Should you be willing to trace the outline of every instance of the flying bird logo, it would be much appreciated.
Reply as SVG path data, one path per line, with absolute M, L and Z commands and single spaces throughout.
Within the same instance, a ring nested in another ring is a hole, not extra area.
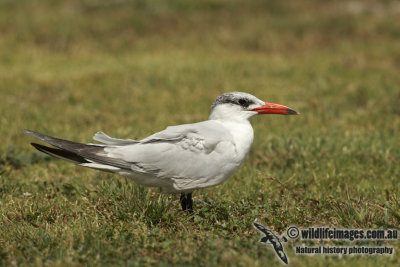
M 279 237 L 271 230 L 258 223 L 254 223 L 255 228 L 259 231 L 264 235 L 260 240 L 260 243 L 267 244 L 271 244 L 273 247 L 277 256 L 286 264 L 288 264 L 288 259 L 284 251 L 283 247 L 282 242 L 287 242 L 287 238 L 285 236 Z

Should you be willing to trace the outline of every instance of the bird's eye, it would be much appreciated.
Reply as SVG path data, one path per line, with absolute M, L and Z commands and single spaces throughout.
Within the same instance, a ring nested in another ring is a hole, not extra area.
M 247 100 L 243 99 L 239 99 L 239 101 L 238 101 L 241 106 L 243 106 L 247 107 L 249 104 L 249 103 Z

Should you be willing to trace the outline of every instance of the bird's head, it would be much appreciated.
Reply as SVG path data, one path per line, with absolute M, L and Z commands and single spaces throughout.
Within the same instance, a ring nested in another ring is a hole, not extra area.
M 241 92 L 229 92 L 221 95 L 216 98 L 212 105 L 211 109 L 211 113 L 209 119 L 217 119 L 240 120 L 247 119 L 247 120 L 256 115 L 269 114 L 294 115 L 300 114 L 298 112 L 290 108 L 283 105 L 269 102 L 265 102 L 250 94 Z

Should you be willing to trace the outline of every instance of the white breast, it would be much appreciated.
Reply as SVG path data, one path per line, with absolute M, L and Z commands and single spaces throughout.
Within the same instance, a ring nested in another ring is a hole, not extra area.
M 239 122 L 235 121 L 224 121 L 220 122 L 230 131 L 230 133 L 233 137 L 236 149 L 237 156 L 237 160 L 241 163 L 244 159 L 249 151 L 253 142 L 254 136 L 253 128 L 248 120 L 244 120 Z

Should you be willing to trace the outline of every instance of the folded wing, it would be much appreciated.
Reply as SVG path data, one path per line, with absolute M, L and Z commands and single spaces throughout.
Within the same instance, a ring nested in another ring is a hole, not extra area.
M 217 175 L 226 167 L 231 166 L 224 166 L 224 162 L 233 162 L 227 159 L 235 156 L 235 149 L 233 139 L 229 132 L 219 122 L 207 121 L 199 123 L 176 126 L 169 127 L 163 131 L 159 132 L 131 145 L 105 148 L 105 151 L 109 157 L 122 159 L 124 161 L 132 163 L 132 170 L 144 174 L 154 175 L 160 178 L 171 178 L 184 180 L 185 178 L 196 179 L 200 179 Z
M 173 126 L 139 141 L 128 139 L 121 139 L 113 138 L 101 132 L 96 133 L 94 139 L 104 144 L 82 144 L 61 139 L 26 130 L 27 133 L 57 148 L 53 148 L 37 144 L 31 144 L 37 149 L 52 156 L 71 161 L 82 166 L 120 173 L 118 174 L 131 176 L 138 183 L 150 186 L 167 186 L 172 188 L 163 191 L 183 191 L 191 188 L 206 187 L 220 183 L 235 170 L 241 163 L 234 160 L 236 151 L 232 136 L 220 122 L 207 121 L 199 123 Z

